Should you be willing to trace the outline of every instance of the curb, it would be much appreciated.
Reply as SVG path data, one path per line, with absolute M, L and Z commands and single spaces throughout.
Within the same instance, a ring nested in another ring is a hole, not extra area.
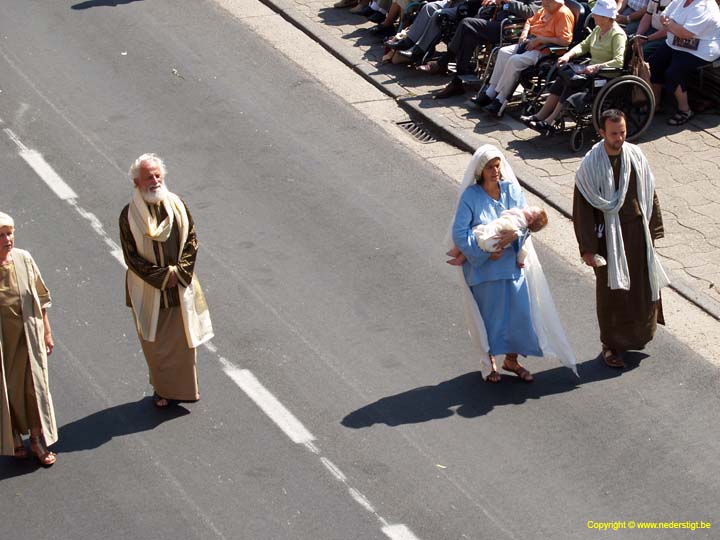
M 378 72 L 376 67 L 365 60 L 361 51 L 348 48 L 344 41 L 326 32 L 323 25 L 309 19 L 288 0 L 260 0 L 260 2 L 311 38 L 333 56 L 345 64 L 379 90 L 393 99 L 412 119 L 422 119 L 424 124 L 432 131 L 441 135 L 444 141 L 462 150 L 472 154 L 477 147 L 477 142 L 464 134 L 455 130 L 441 119 L 436 119 L 426 114 L 424 110 L 413 102 L 405 89 L 386 75 Z M 522 186 L 569 219 L 572 219 L 572 209 L 568 203 L 548 190 L 544 183 L 534 176 L 531 169 L 520 160 L 509 155 L 508 159 Z M 720 303 L 708 295 L 690 286 L 685 279 L 672 270 L 665 269 L 671 281 L 670 288 L 719 322 L 720 320 Z

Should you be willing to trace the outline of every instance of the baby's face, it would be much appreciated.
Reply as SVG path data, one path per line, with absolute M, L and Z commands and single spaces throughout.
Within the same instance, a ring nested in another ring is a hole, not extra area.
M 540 215 L 541 210 L 537 207 L 532 206 L 524 208 L 524 214 L 528 224 L 531 224 L 537 220 Z

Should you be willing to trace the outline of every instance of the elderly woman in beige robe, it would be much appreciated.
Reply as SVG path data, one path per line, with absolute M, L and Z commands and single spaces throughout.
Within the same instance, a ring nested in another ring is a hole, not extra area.
M 0 356 L 0 455 L 12 455 L 20 459 L 28 458 L 29 454 L 23 442 L 22 435 L 29 432 L 31 451 L 43 466 L 48 467 L 55 463 L 56 455 L 48 450 L 46 444 L 52 444 L 57 441 L 57 430 L 53 406 L 48 383 L 47 356 L 53 352 L 54 344 L 46 310 L 51 304 L 50 294 L 30 253 L 14 247 L 14 220 L 8 215 L 0 212 Z

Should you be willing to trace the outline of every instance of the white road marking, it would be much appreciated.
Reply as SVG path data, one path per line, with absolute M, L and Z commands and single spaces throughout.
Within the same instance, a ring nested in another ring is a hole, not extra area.
M 349 487 L 348 489 L 349 493 L 354 500 L 361 506 L 371 513 L 376 514 L 376 510 L 371 504 L 366 497 L 355 488 Z
M 393 540 L 418 540 L 406 525 L 387 525 L 387 521 L 379 515 L 366 497 L 356 489 L 349 485 L 346 475 L 329 459 L 320 455 L 320 451 L 313 442 L 315 438 L 295 416 L 248 370 L 237 367 L 225 358 L 217 354 L 217 347 L 210 342 L 206 342 L 206 349 L 217 356 L 223 370 L 238 386 L 294 443 L 303 445 L 312 453 L 319 456 L 322 464 L 335 478 L 346 486 L 351 497 L 361 506 L 376 517 L 380 523 L 384 534 Z M 59 199 L 67 202 L 82 217 L 89 222 L 92 228 L 110 249 L 110 254 L 126 269 L 121 247 L 108 237 L 100 220 L 93 213 L 86 210 L 77 203 L 78 196 L 43 157 L 39 152 L 29 148 L 8 128 L 3 128 L 4 133 L 17 145 L 19 154 L 54 193 Z M 192 502 L 180 483 L 168 470 L 164 469 L 168 477 L 189 502 Z M 193 502 L 196 510 L 219 538 L 224 538 L 220 532 Z
M 272 393 L 267 390 L 249 370 L 239 368 L 220 356 L 222 369 L 292 441 L 299 445 L 316 439 L 303 425 Z
M 61 200 L 76 199 L 77 195 L 62 179 L 48 163 L 39 152 L 27 148 L 9 128 L 4 128 L 3 130 L 19 149 L 19 154 L 37 174 Z
M 323 464 L 331 473 L 338 481 L 345 482 L 347 481 L 347 479 L 343 472 L 333 463 L 329 459 L 324 457 L 320 457 L 320 459 Z
M 402 524 L 396 524 L 383 527 L 382 532 L 392 540 L 419 540 L 412 532 L 409 528 Z

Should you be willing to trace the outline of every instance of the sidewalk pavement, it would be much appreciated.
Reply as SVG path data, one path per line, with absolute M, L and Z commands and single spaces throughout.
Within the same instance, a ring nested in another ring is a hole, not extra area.
M 379 40 L 367 32 L 374 24 L 346 9 L 332 9 L 332 0 L 260 0 L 317 41 L 336 57 L 394 99 L 411 117 L 448 142 L 470 152 L 483 144 L 492 143 L 504 150 L 516 174 L 525 187 L 568 216 L 571 215 L 574 174 L 586 150 L 571 153 L 568 133 L 543 138 L 508 114 L 499 120 L 477 110 L 467 99 L 473 94 L 435 101 L 431 95 L 449 81 L 450 76 L 428 75 L 406 65 L 380 64 L 383 48 Z M 657 191 L 663 213 L 666 237 L 658 242 L 657 247 L 677 292 L 720 321 L 720 235 L 716 236 L 720 218 L 720 117 L 716 114 L 696 115 L 687 125 L 678 128 L 666 125 L 667 115 L 658 115 L 650 127 L 637 143 L 649 159 L 657 181 Z

